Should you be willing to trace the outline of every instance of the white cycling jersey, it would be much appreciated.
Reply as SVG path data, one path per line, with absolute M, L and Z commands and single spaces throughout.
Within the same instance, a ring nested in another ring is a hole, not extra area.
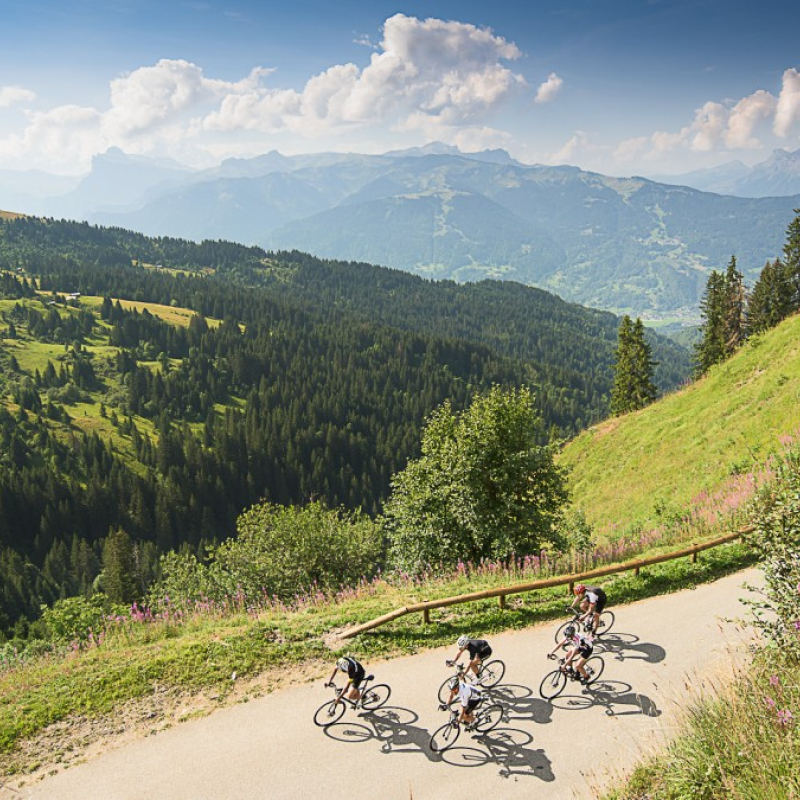
M 459 684 L 458 693 L 462 706 L 466 708 L 469 702 L 471 701 L 480 699 L 481 693 L 479 689 L 467 683 L 463 682 Z

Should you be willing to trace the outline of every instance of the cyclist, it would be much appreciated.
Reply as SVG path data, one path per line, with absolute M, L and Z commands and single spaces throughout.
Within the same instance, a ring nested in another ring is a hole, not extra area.
M 352 688 L 348 696 L 350 700 L 357 701 L 361 695 L 359 686 L 366 676 L 365 668 L 354 657 L 348 656 L 339 658 L 330 679 L 325 685 L 328 687 L 335 687 L 334 679 L 338 671 L 346 673 L 348 678 L 347 682 L 337 697 L 337 703 L 341 701 L 350 687 Z
M 448 683 L 450 690 L 450 697 L 446 703 L 443 703 L 438 707 L 443 710 L 447 709 L 454 701 L 457 696 L 461 702 L 461 709 L 459 717 L 459 721 L 469 726 L 475 722 L 474 711 L 480 703 L 482 698 L 481 690 L 466 682 L 465 676 L 460 677 L 454 676 Z
M 583 685 L 591 678 L 585 668 L 585 663 L 592 654 L 593 650 L 593 637 L 591 633 L 579 631 L 576 627 L 569 625 L 564 632 L 565 636 L 547 656 L 549 658 L 554 658 L 557 651 L 563 647 L 570 646 L 564 662 L 561 668 L 572 679 L 578 678 Z M 572 663 L 577 655 L 578 658 L 573 667 Z
M 457 640 L 457 644 L 459 651 L 454 659 L 446 661 L 447 666 L 453 667 L 466 649 L 469 655 L 470 660 L 466 672 L 472 671 L 477 679 L 482 662 L 490 657 L 492 653 L 492 649 L 486 640 L 478 639 L 472 639 L 465 635 L 460 635 Z
M 572 604 L 573 610 L 579 604 L 584 614 L 579 621 L 585 621 L 591 617 L 592 630 L 597 633 L 601 613 L 604 609 L 607 601 L 607 597 L 605 593 L 601 588 L 582 584 L 577 584 L 574 589 L 575 599 Z

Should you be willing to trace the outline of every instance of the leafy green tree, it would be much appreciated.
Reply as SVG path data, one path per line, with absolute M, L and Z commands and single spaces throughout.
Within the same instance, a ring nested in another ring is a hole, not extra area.
M 385 514 L 393 563 L 403 569 L 416 572 L 432 567 L 456 564 L 460 560 L 506 559 L 535 552 L 545 543 L 562 543 L 558 529 L 567 495 L 564 473 L 554 464 L 552 445 L 542 444 L 545 437 L 532 392 L 526 387 L 504 391 L 497 386 L 477 397 L 465 411 L 455 415 L 447 402 L 429 417 L 422 438 L 422 455 L 395 476 Z

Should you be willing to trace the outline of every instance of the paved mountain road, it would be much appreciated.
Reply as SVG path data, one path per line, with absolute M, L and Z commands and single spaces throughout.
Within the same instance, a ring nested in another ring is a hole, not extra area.
M 323 731 L 312 723 L 313 713 L 331 694 L 322 685 L 327 677 L 219 711 L 140 740 L 20 790 L 12 796 L 85 800 L 119 798 L 227 799 L 232 798 L 296 798 L 412 800 L 476 797 L 535 798 L 590 798 L 617 773 L 632 766 L 640 754 L 657 746 L 674 730 L 679 709 L 687 702 L 686 680 L 698 690 L 701 681 L 731 674 L 731 663 L 746 660 L 750 634 L 720 618 L 744 616 L 742 583 L 758 581 L 759 571 L 749 570 L 694 589 L 614 608 L 618 619 L 607 641 L 601 690 L 589 693 L 572 682 L 552 705 L 538 697 L 540 680 L 554 665 L 544 657 L 554 644 L 555 622 L 491 637 L 495 654 L 506 662 L 507 670 L 500 698 L 508 707 L 507 719 L 485 738 L 472 738 L 463 731 L 455 747 L 440 757 L 428 748 L 429 735 L 447 716 L 437 710 L 436 690 L 448 673 L 444 661 L 455 654 L 456 646 L 367 666 L 377 679 L 392 686 L 392 696 L 384 709 L 360 717 L 349 708 L 342 721 Z

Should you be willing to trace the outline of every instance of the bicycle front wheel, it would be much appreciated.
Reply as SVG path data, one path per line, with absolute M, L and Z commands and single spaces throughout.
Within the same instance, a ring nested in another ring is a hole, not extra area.
M 379 684 L 366 689 L 362 697 L 361 706 L 366 710 L 375 710 L 383 706 L 388 700 L 391 694 L 391 688 L 385 684 Z
M 568 620 L 560 625 L 555 634 L 554 639 L 556 643 L 561 642 L 565 637 L 565 632 L 567 628 L 571 626 L 571 627 L 575 628 L 577 624 L 574 620 Z
M 499 684 L 502 680 L 504 676 L 506 668 L 504 662 L 498 659 L 494 659 L 484 663 L 479 672 L 479 677 L 478 684 L 485 688 L 491 688 Z
M 339 721 L 346 711 L 344 703 L 337 703 L 334 699 L 321 706 L 314 714 L 314 723 L 319 726 L 326 727 Z
M 448 722 L 441 726 L 432 734 L 429 745 L 431 751 L 440 753 L 445 751 L 454 745 L 460 734 L 460 725 L 452 722 Z
M 584 668 L 590 676 L 585 685 L 588 687 L 595 683 L 603 673 L 605 664 L 603 659 L 599 656 L 596 655 L 589 658 L 584 665 Z
M 498 704 L 493 704 L 484 710 L 477 713 L 476 716 L 475 730 L 481 733 L 489 732 L 497 726 L 503 718 L 504 712 L 503 707 Z
M 541 697 L 547 700 L 551 700 L 558 696 L 563 690 L 566 685 L 567 677 L 560 669 L 556 669 L 546 675 L 542 681 L 540 687 L 540 693 Z

